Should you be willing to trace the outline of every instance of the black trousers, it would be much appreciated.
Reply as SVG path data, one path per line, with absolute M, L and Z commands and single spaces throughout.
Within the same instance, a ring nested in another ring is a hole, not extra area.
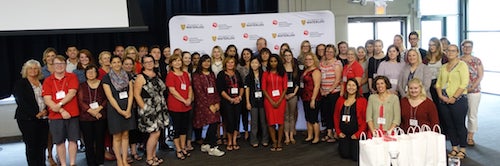
M 335 92 L 337 93 L 329 94 L 321 99 L 320 105 L 321 107 L 321 121 L 323 125 L 321 126 L 325 126 L 328 129 L 334 129 L 333 114 L 336 102 L 340 95 L 340 92 Z
M 86 157 L 87 165 L 92 166 L 96 166 L 102 164 L 104 164 L 104 138 L 106 127 L 107 120 L 103 119 L 95 121 L 80 121 L 80 129 L 81 129 L 85 145 L 86 145 L 86 149 L 85 153 Z
M 218 126 L 219 123 L 217 122 L 215 123 L 210 124 L 207 130 L 206 134 L 205 143 L 209 144 L 211 147 L 212 148 L 213 148 L 218 145 L 216 144 L 217 138 L 217 129 L 219 129 Z
M 25 152 L 27 160 L 29 166 L 45 166 L 45 149 L 47 148 L 48 134 L 49 129 L 47 120 L 41 120 L 35 119 L 37 120 L 17 120 L 18 126 L 22 134 L 23 140 L 26 146 Z

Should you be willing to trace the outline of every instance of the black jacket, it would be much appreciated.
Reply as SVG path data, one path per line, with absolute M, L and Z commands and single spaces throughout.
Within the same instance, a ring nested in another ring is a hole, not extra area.
M 15 85 L 13 93 L 17 106 L 15 115 L 15 119 L 22 120 L 37 120 L 36 116 L 39 112 L 39 107 L 36 101 L 34 92 L 32 87 L 30 83 L 27 78 L 22 78 L 24 79 L 19 80 Z

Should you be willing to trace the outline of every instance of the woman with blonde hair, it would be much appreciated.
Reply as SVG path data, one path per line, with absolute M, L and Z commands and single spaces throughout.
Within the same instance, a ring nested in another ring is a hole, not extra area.
M 219 72 L 223 70 L 223 63 L 222 63 L 225 58 L 223 52 L 222 48 L 219 46 L 217 45 L 212 48 L 211 56 L 212 60 L 212 70 L 216 76 L 217 77 Z
M 309 53 L 304 55 L 304 61 L 305 69 L 302 75 L 301 89 L 303 87 L 303 91 L 301 96 L 303 103 L 305 115 L 305 118 L 307 122 L 307 136 L 304 142 L 310 142 L 313 144 L 317 144 L 320 140 L 320 127 L 318 119 L 319 107 L 319 103 L 321 96 L 319 92 L 321 83 L 321 73 L 319 69 L 319 61 L 317 58 L 317 56 L 311 53 Z
M 438 113 L 436 107 L 432 101 L 427 97 L 427 93 L 424 86 L 422 81 L 418 78 L 412 78 L 408 83 L 408 95 L 402 98 L 400 103 L 401 105 L 401 122 L 400 127 L 406 131 L 410 126 L 420 126 L 424 124 L 431 126 L 438 125 L 439 123 Z
M 124 57 L 129 57 L 133 59 L 135 63 L 135 74 L 137 74 L 141 73 L 142 66 L 139 58 L 137 49 L 133 46 L 128 46 L 127 48 L 126 46 L 124 53 Z

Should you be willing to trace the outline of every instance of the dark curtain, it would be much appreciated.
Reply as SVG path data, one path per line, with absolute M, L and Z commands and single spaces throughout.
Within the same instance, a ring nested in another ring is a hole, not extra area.
M 48 35 L 28 35 L 6 36 L 0 36 L 0 72 L 4 73 L 5 77 L 0 82 L 0 98 L 10 97 L 15 81 L 21 78 L 20 73 L 23 63 L 30 59 L 34 59 L 42 62 L 42 53 L 48 47 L 54 47 L 60 55 L 65 55 L 66 46 L 75 45 L 79 49 L 89 49 L 97 60 L 98 54 L 102 51 L 113 51 L 115 45 L 133 46 L 146 45 L 158 45 L 163 46 L 169 44 L 168 22 L 170 18 L 176 15 L 202 15 L 237 14 L 260 13 L 273 13 L 278 12 L 278 4 L 277 0 L 167 0 L 139 1 L 129 0 L 129 11 L 130 9 L 131 1 L 135 1 L 131 4 L 137 5 L 144 23 L 149 29 L 145 31 L 133 32 L 79 33 L 69 33 L 60 34 L 52 32 Z M 137 22 L 131 23 L 131 26 Z

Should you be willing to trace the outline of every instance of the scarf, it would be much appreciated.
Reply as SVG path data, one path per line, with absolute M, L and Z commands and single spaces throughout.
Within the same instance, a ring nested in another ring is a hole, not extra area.
M 122 91 L 128 86 L 129 80 L 128 74 L 123 70 L 119 70 L 121 71 L 119 73 L 115 73 L 114 69 L 109 72 L 109 74 L 111 81 L 111 82 L 117 91 Z

